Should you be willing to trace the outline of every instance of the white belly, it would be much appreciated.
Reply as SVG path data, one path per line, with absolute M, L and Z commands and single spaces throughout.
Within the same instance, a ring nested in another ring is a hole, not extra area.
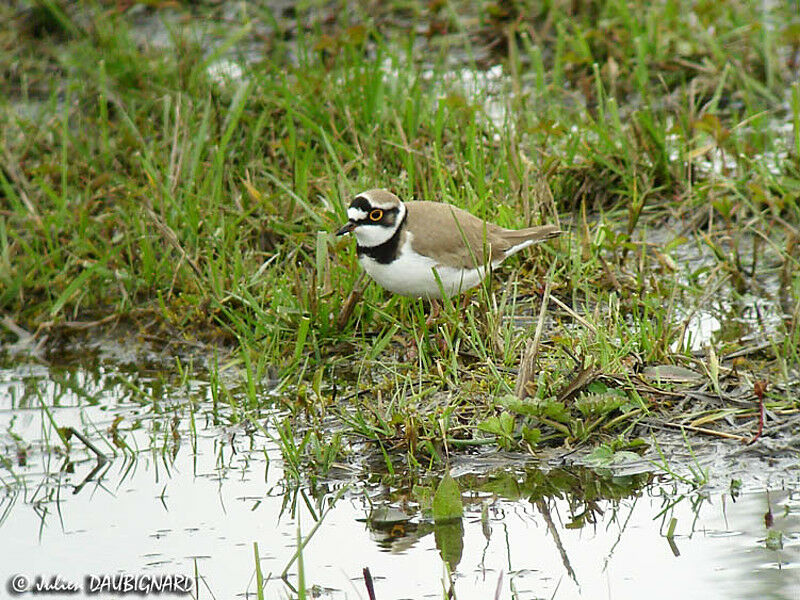
M 435 260 L 412 253 L 408 244 L 401 250 L 396 260 L 389 264 L 382 264 L 364 254 L 358 259 L 363 268 L 376 282 L 389 291 L 405 296 L 438 299 L 442 297 L 442 288 L 446 296 L 455 295 L 479 284 L 485 273 L 485 268 L 471 269 L 454 268 L 435 264 Z M 434 268 L 441 282 L 441 290 L 434 274 Z

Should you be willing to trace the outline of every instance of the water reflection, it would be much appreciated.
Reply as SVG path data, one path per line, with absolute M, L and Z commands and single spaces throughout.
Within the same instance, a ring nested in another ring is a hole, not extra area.
M 800 490 L 797 472 L 786 472 L 784 486 L 764 492 L 745 486 L 735 491 L 703 492 L 671 479 L 639 472 L 622 475 L 579 467 L 539 469 L 517 461 L 481 474 L 480 462 L 498 464 L 497 457 L 473 457 L 457 479 L 463 493 L 465 518 L 446 526 L 434 524 L 425 505 L 438 479 L 371 482 L 368 473 L 342 481 L 317 479 L 312 486 L 298 487 L 288 483 L 277 438 L 281 414 L 267 406 L 255 424 L 215 407 L 208 382 L 179 380 L 168 371 L 128 371 L 109 365 L 61 369 L 32 365 L 0 370 L 0 448 L 2 452 L 0 523 L 3 539 L 2 583 L 14 573 L 60 577 L 81 583 L 86 575 L 123 573 L 199 575 L 191 597 L 256 597 L 255 543 L 267 597 L 296 598 L 299 563 L 295 558 L 299 534 L 304 543 L 302 562 L 306 584 L 321 598 L 366 598 L 363 567 L 371 569 L 377 598 L 441 598 L 451 584 L 458 598 L 493 598 L 499 585 L 501 598 L 696 597 L 704 594 L 716 598 L 797 598 L 800 575 Z M 82 442 L 69 427 L 86 437 Z

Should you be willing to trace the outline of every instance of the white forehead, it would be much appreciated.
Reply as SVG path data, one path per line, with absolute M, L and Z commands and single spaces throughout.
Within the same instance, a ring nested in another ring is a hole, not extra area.
M 359 221 L 368 217 L 368 213 L 358 208 L 350 207 L 347 211 L 347 215 L 349 219 L 355 221 Z

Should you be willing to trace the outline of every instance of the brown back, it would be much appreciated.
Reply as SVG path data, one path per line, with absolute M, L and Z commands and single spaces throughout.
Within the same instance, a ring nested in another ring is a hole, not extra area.
M 484 221 L 462 209 L 448 204 L 424 201 L 405 202 L 408 213 L 406 226 L 415 232 L 412 242 L 412 247 L 416 252 L 434 258 L 440 265 L 465 268 L 473 268 L 490 262 L 497 263 L 504 259 L 509 248 L 529 240 L 540 241 L 556 236 L 561 232 L 554 226 L 545 226 L 519 230 L 508 230 Z

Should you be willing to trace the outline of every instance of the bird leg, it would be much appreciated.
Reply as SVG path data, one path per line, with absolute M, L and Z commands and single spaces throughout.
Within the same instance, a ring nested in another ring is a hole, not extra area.
M 430 299 L 430 307 L 431 309 L 425 323 L 427 327 L 432 326 L 439 317 L 441 308 L 437 300 L 435 299 Z
M 461 314 L 465 313 L 472 299 L 472 291 L 468 291 L 468 292 L 462 295 Z

